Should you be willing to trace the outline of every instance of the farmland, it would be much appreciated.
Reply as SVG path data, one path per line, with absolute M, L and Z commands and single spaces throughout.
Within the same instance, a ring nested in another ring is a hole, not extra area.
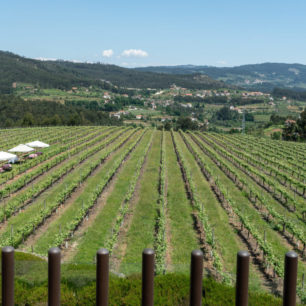
M 0 174 L 0 245 L 13 245 L 18 250 L 46 257 L 48 249 L 52 246 L 62 247 L 63 262 L 83 265 L 94 263 L 96 250 L 101 247 L 107 248 L 111 255 L 111 271 L 128 275 L 141 272 L 141 253 L 144 248 L 154 248 L 156 255 L 156 274 L 172 272 L 189 273 L 190 251 L 199 247 L 204 253 L 204 263 L 205 273 L 211 275 L 218 281 L 230 284 L 234 283 L 236 252 L 242 249 L 248 250 L 252 258 L 250 270 L 250 286 L 253 291 L 281 292 L 281 281 L 284 276 L 283 258 L 286 252 L 290 250 L 297 252 L 300 258 L 298 272 L 298 294 L 303 300 L 302 277 L 305 272 L 306 168 L 306 144 L 277 141 L 245 135 L 236 135 L 205 133 L 197 131 L 187 132 L 125 127 L 65 127 L 31 128 L 0 130 L 1 150 L 5 151 L 18 144 L 38 139 L 51 144 L 37 158 L 13 165 L 12 171 Z

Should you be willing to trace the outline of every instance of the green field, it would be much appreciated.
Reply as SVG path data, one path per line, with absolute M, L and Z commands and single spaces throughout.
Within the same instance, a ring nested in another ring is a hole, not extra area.
M 299 255 L 298 280 L 298 295 L 300 300 L 306 301 L 302 286 L 302 279 L 306 269 L 305 260 L 306 144 L 277 141 L 245 135 L 227 135 L 200 132 L 162 131 L 149 128 L 113 127 L 55 127 L 0 130 L 0 143 L 3 150 L 36 139 L 49 143 L 50 147 L 42 150 L 43 154 L 35 159 L 25 159 L 19 164 L 13 164 L 13 171 L 0 174 L 0 245 L 13 245 L 18 250 L 45 258 L 50 246 L 61 247 L 65 278 L 76 281 L 77 277 L 71 267 L 84 270 L 83 281 L 92 280 L 94 274 L 95 252 L 102 247 L 110 249 L 111 272 L 129 276 L 141 273 L 141 253 L 144 248 L 154 248 L 156 255 L 156 275 L 176 273 L 184 278 L 190 271 L 190 254 L 193 249 L 201 249 L 204 253 L 204 273 L 227 285 L 235 285 L 236 254 L 240 249 L 249 250 L 252 258 L 250 268 L 250 288 L 252 292 L 262 292 L 281 295 L 285 253 L 293 249 Z M 20 279 L 29 282 L 38 273 L 28 271 L 19 274 Z M 39 280 L 45 281 L 45 273 Z

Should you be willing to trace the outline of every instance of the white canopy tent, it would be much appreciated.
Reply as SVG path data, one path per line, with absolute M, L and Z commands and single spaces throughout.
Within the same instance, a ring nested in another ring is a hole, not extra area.
M 19 144 L 19 145 L 7 151 L 11 152 L 22 153 L 27 153 L 33 151 L 34 151 L 34 149 L 30 147 L 23 144 Z
M 0 162 L 5 161 L 14 162 L 18 160 L 18 157 L 16 155 L 9 153 L 1 151 L 0 154 Z
M 49 147 L 49 144 L 47 144 L 43 142 L 36 140 L 38 141 L 29 142 L 31 143 L 26 143 L 27 146 L 34 148 L 45 148 Z

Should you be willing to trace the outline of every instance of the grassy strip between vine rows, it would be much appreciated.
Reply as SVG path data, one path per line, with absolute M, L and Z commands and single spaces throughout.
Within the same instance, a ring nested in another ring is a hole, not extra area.
M 72 255 L 72 262 L 83 263 L 90 261 L 95 258 L 96 249 L 106 246 L 104 244 L 112 234 L 112 228 L 116 220 L 117 215 L 130 186 L 130 181 L 134 173 L 136 166 L 144 151 L 151 137 L 153 131 L 149 130 L 143 137 L 138 145 L 130 156 L 128 160 L 124 162 L 121 169 L 113 183 L 113 187 L 110 188 L 111 192 L 107 192 L 105 199 L 102 204 L 101 210 L 99 210 L 90 224 L 85 231 L 76 232 L 70 244 L 77 244 L 76 252 Z M 114 246 L 112 254 L 114 254 Z
M 289 229 L 294 236 L 301 241 L 305 248 L 306 239 L 305 241 L 305 232 L 284 216 L 278 213 L 273 207 L 265 198 L 261 193 L 256 190 L 249 184 L 243 179 L 242 179 L 234 168 L 227 164 L 216 154 L 207 146 L 204 148 L 200 140 L 195 134 L 191 133 L 192 137 L 198 144 L 201 148 L 207 151 L 211 155 L 213 159 L 217 161 L 217 164 L 221 170 L 227 174 L 240 189 L 246 188 L 242 193 L 246 198 L 250 200 L 253 205 L 256 204 L 257 200 L 266 208 L 268 212 L 275 220 L 275 225 L 274 229 L 282 234 L 285 228 Z
M 109 138 L 104 142 L 98 144 L 93 147 L 86 150 L 81 153 L 81 155 L 76 157 L 69 161 L 59 169 L 41 181 L 30 189 L 25 190 L 8 201 L 2 206 L 2 210 L 0 210 L 0 222 L 1 222 L 13 215 L 17 210 L 23 207 L 30 201 L 36 197 L 49 187 L 55 182 L 61 178 L 79 164 L 90 156 L 101 150 L 112 142 L 126 130 L 122 130 L 124 131 L 119 131 L 119 135 L 116 134 Z
M 273 166 L 270 166 L 266 161 L 265 163 L 261 161 L 256 159 L 249 153 L 245 150 L 237 149 L 232 145 L 223 141 L 223 140 L 219 139 L 213 135 L 209 134 L 209 138 L 212 138 L 213 141 L 222 147 L 228 150 L 229 152 L 251 164 L 253 167 L 258 168 L 262 171 L 267 175 L 278 181 L 282 186 L 288 187 L 295 193 L 303 197 L 305 195 L 306 185 L 302 182 L 296 180 L 289 175 L 282 172 Z M 289 186 L 287 185 L 289 182 Z M 301 190 L 297 189 L 300 188 Z
M 233 136 L 234 139 L 238 142 L 242 142 L 245 144 L 243 145 L 248 145 L 252 144 L 256 148 L 259 146 L 263 146 L 264 153 L 265 153 L 272 158 L 285 160 L 287 163 L 289 167 L 294 169 L 299 173 L 303 174 L 305 176 L 306 171 L 306 167 L 304 167 L 305 161 L 304 163 L 305 157 L 305 155 L 302 160 L 297 160 L 294 156 L 294 152 L 288 152 L 284 153 L 283 154 L 282 149 L 286 142 L 284 140 L 280 143 L 273 140 L 269 140 L 269 143 L 263 141 L 259 138 L 254 139 L 252 138 L 248 138 L 250 137 L 246 135 L 243 137 L 239 137 Z M 292 146 L 293 144 L 291 141 L 290 145 Z
M 223 267 L 221 259 L 217 251 L 217 244 L 213 234 L 212 229 L 209 223 L 205 209 L 204 205 L 198 196 L 196 188 L 190 171 L 181 149 L 177 140 L 176 139 L 176 135 L 172 130 L 173 139 L 180 159 L 186 175 L 187 180 L 191 190 L 191 195 L 194 206 L 198 212 L 198 216 L 203 226 L 205 233 L 205 238 L 206 242 L 211 246 L 213 261 L 213 265 L 222 279 L 226 283 L 230 283 L 231 279 L 229 275 L 223 271 Z
M 276 200 L 277 200 L 291 212 L 295 211 L 295 214 L 301 219 L 303 219 L 302 215 L 302 211 L 306 210 L 298 201 L 291 196 L 283 186 L 280 187 L 279 184 L 274 184 L 274 182 L 269 178 L 261 172 L 256 169 L 247 163 L 241 160 L 229 152 L 208 139 L 204 134 L 199 136 L 204 140 L 218 152 L 227 159 L 234 164 L 237 164 L 247 174 L 255 181 L 254 175 L 257 179 L 256 183 L 257 181 L 262 187 L 270 192 Z
M 135 147 L 141 139 L 145 132 L 142 132 L 120 155 L 119 158 L 112 162 L 112 167 L 100 181 L 96 186 L 95 190 L 92 193 L 88 200 L 82 204 L 82 208 L 77 211 L 74 211 L 73 216 L 71 216 L 70 222 L 65 224 L 60 233 L 56 234 L 53 241 L 52 241 L 51 245 L 61 246 L 65 240 L 69 238 L 76 228 L 82 221 L 87 214 L 89 209 L 95 204 L 98 198 L 103 191 L 106 186 L 128 155 Z M 132 196 L 128 192 L 127 197 Z
M 235 140 L 230 137 L 224 135 L 220 135 L 212 134 L 219 139 L 221 139 L 225 142 L 237 147 L 241 150 L 246 150 L 253 156 L 259 160 L 263 161 L 272 165 L 278 169 L 276 170 L 281 170 L 285 172 L 301 182 L 305 182 L 306 178 L 304 174 L 288 165 L 286 165 L 283 159 L 277 157 L 277 155 L 275 152 L 271 153 L 269 152 L 263 147 L 257 144 L 255 148 L 255 144 L 245 144 L 243 141 Z
M 141 170 L 150 147 L 151 146 L 154 135 L 154 133 L 152 133 L 151 137 L 145 149 L 136 166 L 133 177 L 131 178 L 129 188 L 126 194 L 125 194 L 123 202 L 119 210 L 119 213 L 112 228 L 112 235 L 107 239 L 105 243 L 105 246 L 109 251 L 111 254 L 114 246 L 117 241 L 118 235 L 124 219 L 126 214 L 129 210 L 130 202 L 132 198 L 135 191 L 136 185 L 140 175 Z
M 63 210 L 58 212 L 58 216 L 54 216 L 53 220 L 47 224 L 42 233 L 34 242 L 34 252 L 40 254 L 45 254 L 49 248 L 55 245 L 68 247 L 68 241 L 73 240 L 75 236 L 80 236 L 80 231 L 82 232 L 81 236 L 87 233 L 87 226 L 91 227 L 92 223 L 87 222 L 92 206 L 88 209 L 86 214 L 77 225 L 63 241 L 55 241 L 56 237 L 61 240 L 60 236 L 66 232 L 69 225 L 76 215 L 79 215 L 88 205 L 88 201 L 97 190 L 97 186 L 109 176 L 109 172 L 112 168 L 114 163 L 119 159 L 126 148 L 132 143 L 133 143 L 139 133 L 138 131 L 135 136 L 134 134 L 123 146 L 112 152 L 109 156 L 88 178 L 84 183 L 79 191 L 74 198 L 67 202 Z M 100 193 L 99 197 L 94 204 L 96 212 L 101 208 L 104 210 L 104 201 Z M 95 239 L 91 233 L 86 240 L 92 241 Z M 101 247 L 98 244 L 94 249 Z M 74 249 L 71 241 L 70 246 Z M 103 220 L 103 224 L 107 221 Z M 86 229 L 83 233 L 82 229 Z M 52 194 L 56 194 L 56 191 Z M 95 222 L 96 221 L 91 218 Z
M 0 197 L 4 197 L 20 189 L 29 183 L 39 175 L 44 173 L 53 167 L 54 167 L 63 161 L 71 156 L 75 155 L 83 150 L 88 147 L 89 147 L 107 137 L 111 132 L 107 132 L 103 134 L 98 137 L 95 137 L 95 134 L 100 134 L 100 132 L 97 132 L 87 135 L 84 139 L 80 138 L 63 146 L 57 148 L 51 151 L 46 152 L 42 156 L 45 158 L 37 163 L 37 164 L 52 157 L 65 151 L 66 152 L 43 164 L 39 166 L 35 169 L 19 178 L 14 182 L 6 185 L 3 189 L 0 190 Z M 36 165 L 31 163 L 25 165 L 29 168 Z M 71 149 L 71 147 L 75 147 Z
M 0 176 L 0 186 L 12 179 L 17 175 L 22 173 L 31 168 L 44 161 L 52 156 L 64 151 L 64 149 L 61 151 L 59 150 L 66 147 L 66 142 L 74 141 L 78 139 L 82 135 L 88 133 L 82 133 L 76 134 L 71 140 L 71 135 L 67 136 L 67 131 L 59 133 L 56 137 L 50 138 L 47 137 L 44 141 L 50 143 L 51 147 L 47 149 L 41 149 L 45 153 L 31 160 L 28 160 L 24 163 L 18 164 L 14 164 L 13 169 L 9 172 L 2 173 Z M 65 145 L 59 145 L 56 143 L 52 143 L 56 140 L 58 140 L 58 137 L 62 137 L 61 142 Z M 6 195 L 0 192 L 0 199 Z M 24 139 L 21 140 L 24 142 Z
M 223 198 L 238 218 L 241 223 L 248 231 L 253 237 L 256 241 L 258 246 L 265 256 L 263 264 L 266 266 L 269 265 L 275 271 L 277 275 L 283 278 L 284 276 L 284 272 L 283 261 L 278 258 L 274 253 L 272 246 L 260 235 L 255 226 L 253 226 L 248 217 L 245 213 L 241 211 L 235 201 L 231 198 L 226 189 L 217 178 L 215 181 L 215 183 L 219 190 Z M 300 285 L 298 288 L 298 294 L 300 298 L 304 301 L 306 297 Z M 212 175 L 210 173 L 211 180 L 213 180 Z M 209 168 L 206 166 L 206 171 Z
M 23 240 L 33 232 L 35 228 L 44 222 L 45 218 L 52 214 L 52 213 L 59 205 L 63 203 L 70 194 L 82 183 L 101 162 L 106 159 L 108 155 L 112 153 L 112 151 L 121 146 L 124 142 L 128 140 L 131 134 L 135 132 L 131 130 L 119 143 L 117 143 L 115 147 L 106 147 L 104 151 L 99 156 L 97 160 L 88 167 L 82 171 L 82 173 L 78 176 L 68 185 L 66 185 L 66 188 L 56 196 L 52 202 L 37 211 L 36 214 L 31 215 L 26 221 L 21 223 L 18 228 L 14 228 L 14 231 L 7 229 L 1 236 L 0 245 L 11 245 L 15 247 L 19 245 Z M 84 160 L 89 153 L 85 152 Z M 118 135 L 115 135 L 113 139 L 118 138 Z M 78 159 L 75 163 L 75 165 L 79 164 Z M 87 152 L 91 152 L 90 150 Z
M 166 269 L 165 264 L 165 260 L 167 245 L 165 237 L 166 231 L 166 216 L 165 218 L 166 200 L 165 188 L 166 180 L 166 159 L 165 138 L 165 134 L 164 129 L 162 133 L 161 148 L 160 175 L 159 194 L 159 199 L 157 205 L 157 212 L 158 210 L 156 221 L 156 230 L 154 247 L 155 251 L 155 270 L 156 274 L 160 274 L 165 273 Z
M 133 200 L 133 213 L 129 221 L 128 226 L 122 238 L 124 251 L 118 250 L 120 260 L 118 270 L 124 274 L 128 274 L 137 272 L 139 267 L 138 264 L 141 260 L 141 255 L 144 248 L 154 248 L 156 207 L 159 197 L 159 173 L 161 142 L 161 131 L 155 131 L 151 147 L 148 154 L 139 186 L 135 200 L 135 203 Z

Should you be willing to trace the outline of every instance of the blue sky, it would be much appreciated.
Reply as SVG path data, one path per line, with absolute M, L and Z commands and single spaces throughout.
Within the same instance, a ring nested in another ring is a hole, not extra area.
M 16 1 L 0 0 L 0 50 L 10 51 L 27 57 L 61 59 L 80 61 L 111 63 L 128 67 L 137 66 L 191 64 L 199 65 L 230 66 L 252 63 L 271 62 L 306 63 L 306 0 L 259 0 L 255 1 L 247 0 L 197 0 L 181 1 L 165 0 L 143 1 L 133 0 L 101 0 L 75 1 L 41 0 Z

